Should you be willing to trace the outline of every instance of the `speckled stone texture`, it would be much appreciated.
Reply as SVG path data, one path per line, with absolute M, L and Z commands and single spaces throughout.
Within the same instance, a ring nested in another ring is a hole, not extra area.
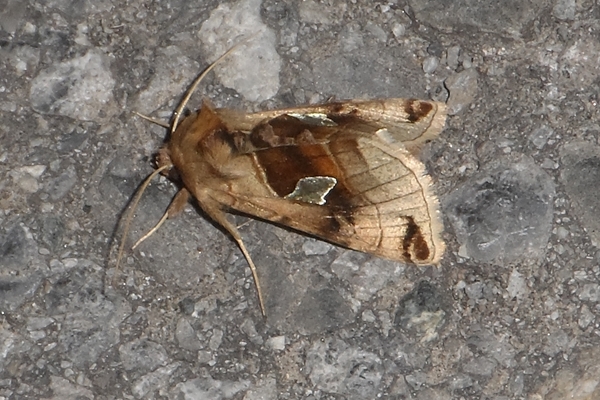
M 600 9 L 594 0 L 478 1 L 407 0 L 376 2 L 369 0 L 232 0 L 228 1 L 4 0 L 0 10 L 0 399 L 315 399 L 600 399 L 600 195 L 599 94 L 600 82 Z M 249 269 L 235 243 L 192 205 L 132 252 L 131 245 L 160 218 L 177 189 L 162 177 L 151 184 L 141 201 L 129 235 L 123 265 L 115 269 L 116 249 L 122 236 L 122 214 L 144 177 L 153 170 L 153 155 L 166 136 L 165 130 L 134 115 L 136 111 L 167 121 L 193 78 L 228 48 L 251 37 L 209 75 L 187 106 L 194 110 L 207 98 L 215 105 L 249 111 L 352 98 L 408 97 L 447 101 L 450 117 L 440 137 L 424 147 L 422 155 L 440 198 L 448 248 L 440 266 L 418 268 L 353 252 L 246 217 L 233 216 L 260 272 L 269 316 L 262 319 Z

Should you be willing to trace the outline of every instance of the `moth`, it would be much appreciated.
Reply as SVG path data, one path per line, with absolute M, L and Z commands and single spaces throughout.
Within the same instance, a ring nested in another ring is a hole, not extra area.
M 444 243 L 441 237 L 442 226 L 437 199 L 432 190 L 432 182 L 418 156 L 423 144 L 439 135 L 445 124 L 446 108 L 444 103 L 412 99 L 351 100 L 252 113 L 214 107 L 205 100 L 200 109 L 187 116 L 179 123 L 179 117 L 193 90 L 215 64 L 214 62 L 193 84 L 175 114 L 169 135 L 156 156 L 157 169 L 149 179 L 160 172 L 181 187 L 162 219 L 141 241 L 155 231 L 165 219 L 177 215 L 192 197 L 211 220 L 223 227 L 238 244 L 252 271 L 261 311 L 265 315 L 265 306 L 257 270 L 236 227 L 226 216 L 226 211 L 233 211 L 268 221 L 309 234 L 341 246 L 393 260 L 421 265 L 438 264 L 444 251 Z

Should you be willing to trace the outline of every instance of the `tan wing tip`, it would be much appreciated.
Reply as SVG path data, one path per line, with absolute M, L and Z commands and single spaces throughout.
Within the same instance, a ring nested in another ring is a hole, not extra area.
M 425 184 L 423 188 L 431 219 L 430 226 L 431 232 L 432 256 L 427 264 L 435 265 L 439 265 L 444 254 L 446 246 L 442 236 L 444 228 L 442 220 L 442 214 L 440 208 L 440 203 L 438 197 L 434 194 L 433 185 L 433 180 L 428 174 L 424 173 L 422 179 Z M 442 102 L 434 102 L 436 106 L 436 112 L 431 122 L 430 129 L 437 134 L 443 130 L 445 126 L 447 117 L 447 105 Z
M 426 201 L 428 206 L 429 212 L 431 219 L 430 221 L 431 235 L 432 254 L 430 264 L 433 265 L 438 265 L 442 259 L 443 256 L 446 249 L 446 244 L 441 234 L 444 232 L 444 224 L 442 221 L 442 213 L 440 209 L 440 202 L 437 196 L 433 194 L 433 182 L 430 176 L 426 174 L 426 178 L 429 182 L 429 186 L 425 192 Z
M 444 230 L 442 215 L 440 208 L 440 202 L 433 189 L 433 180 L 426 172 L 423 165 L 419 163 L 415 163 L 412 170 L 417 174 L 422 190 L 429 219 L 428 235 L 427 239 L 429 250 L 429 255 L 426 259 L 420 260 L 412 260 L 416 265 L 438 265 L 443 257 L 446 247 L 442 234 Z
M 446 246 L 442 236 L 444 229 L 442 215 L 440 208 L 440 203 L 438 198 L 433 189 L 433 181 L 430 175 L 429 176 L 423 167 L 421 178 L 422 187 L 430 218 L 431 246 L 431 256 L 421 265 L 439 265 L 445 252 Z M 444 129 L 447 117 L 447 106 L 444 102 L 434 102 L 436 107 L 436 111 L 431 121 L 429 129 L 436 137 Z
M 424 144 L 438 137 L 445 127 L 447 118 L 447 107 L 445 103 L 433 101 L 421 101 L 426 103 L 429 108 L 429 112 L 424 120 L 419 122 L 425 124 L 422 128 L 422 132 L 414 139 L 410 141 L 404 141 L 403 143 L 406 148 L 413 156 L 418 157 Z
M 431 218 L 431 227 L 432 241 L 434 248 L 434 255 L 431 262 L 434 265 L 438 265 L 442 258 L 446 249 L 446 246 L 442 236 L 444 230 L 443 221 L 443 215 L 441 211 L 439 198 L 434 193 L 432 176 L 426 175 L 428 186 L 425 193 L 429 207 Z M 437 116 L 431 124 L 439 124 L 440 131 L 444 129 L 447 113 L 447 108 L 445 103 L 439 103 L 438 109 L 440 113 L 439 120 Z

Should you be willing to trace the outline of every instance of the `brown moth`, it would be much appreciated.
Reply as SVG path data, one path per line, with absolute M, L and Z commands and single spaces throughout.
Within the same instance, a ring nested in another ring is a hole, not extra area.
M 446 108 L 444 103 L 411 99 L 354 100 L 251 113 L 215 108 L 205 100 L 199 110 L 186 117 L 178 124 L 179 116 L 192 91 L 212 66 L 195 81 L 177 111 L 167 139 L 157 154 L 158 169 L 181 187 L 161 221 L 144 239 L 166 219 L 179 213 L 192 196 L 207 215 L 228 231 L 238 244 L 251 267 L 263 316 L 265 307 L 256 269 L 236 227 L 227 219 L 225 211 L 232 210 L 304 232 L 345 247 L 398 261 L 422 265 L 437 264 L 445 250 L 441 235 L 442 225 L 438 209 L 438 201 L 431 188 L 431 180 L 417 156 L 423 143 L 438 136 L 445 124 Z

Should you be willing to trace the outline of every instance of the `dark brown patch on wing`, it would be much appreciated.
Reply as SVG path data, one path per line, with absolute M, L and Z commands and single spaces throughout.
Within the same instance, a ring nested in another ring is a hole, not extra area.
M 419 121 L 429 114 L 433 108 L 433 106 L 430 102 L 426 102 L 413 99 L 407 100 L 404 106 L 404 110 L 408 116 L 408 121 L 414 123 Z
M 413 217 L 407 216 L 405 218 L 407 222 L 407 226 L 405 236 L 402 244 L 403 254 L 407 260 L 413 260 L 413 257 L 411 253 L 411 247 L 417 260 L 421 260 L 421 261 L 429 259 L 430 254 L 430 250 L 428 245 L 424 238 L 419 226 L 415 222 Z
M 323 206 L 331 209 L 331 215 L 335 215 L 341 212 L 345 215 L 351 215 L 354 207 L 352 191 L 345 186 L 344 172 L 340 169 L 326 144 L 313 144 L 315 145 L 284 146 L 268 148 L 254 153 L 260 167 L 266 178 L 266 183 L 282 198 L 293 192 L 299 180 L 309 177 L 326 176 L 335 178 L 337 182 L 333 189 L 326 195 L 326 202 Z M 348 140 L 348 145 L 358 152 L 357 142 Z M 329 223 L 338 225 L 339 230 L 339 223 L 333 219 Z
M 293 144 L 293 137 L 287 137 L 287 135 L 281 135 L 280 131 L 278 135 L 270 122 L 258 126 L 250 133 L 249 140 L 256 149 L 261 149 Z M 295 131 L 294 134 L 299 134 L 301 130 Z
M 354 109 L 350 113 L 337 114 L 333 113 L 327 114 L 327 117 L 338 124 L 341 127 L 349 126 L 349 125 L 353 126 L 362 125 L 365 123 L 364 119 L 358 116 L 358 110 Z
M 334 114 L 339 113 L 344 109 L 345 105 L 345 103 L 343 102 L 336 102 L 332 103 L 326 104 L 327 107 L 329 107 L 329 111 Z
M 298 181 L 303 178 L 315 176 L 331 176 L 336 177 L 339 173 L 337 166 L 330 160 L 324 145 L 309 145 L 307 146 L 293 146 L 273 147 L 255 152 L 260 165 L 263 169 L 269 185 L 280 197 L 284 197 L 293 192 Z
M 256 126 L 248 136 L 248 140 L 253 144 L 255 150 L 265 149 L 270 147 L 311 144 L 322 142 L 332 133 L 331 127 L 324 127 L 311 124 L 294 117 L 284 114 Z
M 323 221 L 320 222 L 322 222 L 322 226 L 323 232 L 326 232 L 337 233 L 341 230 L 341 225 L 337 218 L 333 217 L 329 218 L 327 218 Z

